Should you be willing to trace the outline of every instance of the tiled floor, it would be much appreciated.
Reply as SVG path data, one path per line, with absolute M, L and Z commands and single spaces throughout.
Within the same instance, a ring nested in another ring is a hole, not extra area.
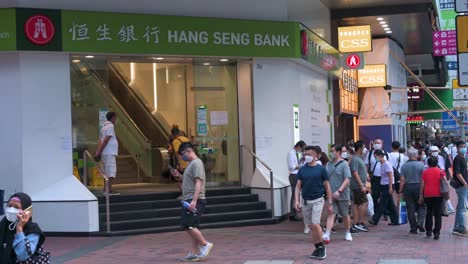
M 449 218 L 443 218 L 443 228 L 440 240 L 427 239 L 424 234 L 410 235 L 408 225 L 396 226 L 389 226 L 383 221 L 376 227 L 371 227 L 370 233 L 363 233 L 354 236 L 352 242 L 344 241 L 344 230 L 340 223 L 337 227 L 337 233 L 332 235 L 332 242 L 327 247 L 327 258 L 323 263 L 343 264 L 362 263 L 374 264 L 401 263 L 428 263 L 432 264 L 443 263 L 455 264 L 460 263 L 468 263 L 468 237 L 455 236 L 449 233 L 454 221 L 452 214 Z M 302 223 L 287 221 L 277 225 L 260 226 L 203 230 L 205 237 L 214 243 L 214 247 L 206 263 L 260 264 L 313 263 L 320 262 L 307 258 L 314 249 L 309 235 L 302 234 L 303 228 Z M 127 237 L 101 238 L 60 238 L 52 237 L 47 240 L 46 249 L 52 252 L 54 259 L 53 263 L 82 264 L 98 263 L 102 264 L 133 263 L 178 263 L 178 259 L 186 255 L 190 247 L 190 243 L 185 232 L 175 232 Z

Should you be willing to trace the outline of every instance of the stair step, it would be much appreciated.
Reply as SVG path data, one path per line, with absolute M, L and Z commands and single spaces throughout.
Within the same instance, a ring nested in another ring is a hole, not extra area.
M 176 199 L 168 199 L 166 200 L 140 201 L 135 202 L 131 202 L 111 203 L 110 208 L 111 212 L 128 211 L 129 208 L 135 211 L 138 210 L 160 209 L 169 208 L 180 207 L 180 201 Z M 258 194 L 242 194 L 240 195 L 221 196 L 207 197 L 207 203 L 211 205 L 220 204 L 236 203 L 245 202 L 258 202 Z M 99 204 L 99 211 L 105 211 L 105 204 Z
M 110 217 L 111 221 L 127 221 L 137 219 L 148 219 L 162 217 L 178 217 L 180 214 L 180 206 L 175 208 L 157 209 L 148 210 L 130 211 L 111 213 Z M 207 205 L 205 209 L 205 214 L 215 214 L 240 211 L 266 210 L 266 202 L 249 202 L 247 203 L 237 203 L 217 205 Z M 106 218 L 106 214 L 101 212 L 100 217 L 100 221 L 105 222 Z
M 124 230 L 141 229 L 157 227 L 172 226 L 180 221 L 180 217 L 166 217 L 164 218 L 140 219 L 139 220 L 123 221 L 111 222 L 111 230 L 119 231 Z M 254 219 L 271 218 L 271 210 L 255 210 L 253 211 L 248 211 L 234 212 L 214 214 L 205 214 L 202 216 L 200 221 L 203 223 L 211 223 L 233 221 L 237 221 L 250 219 Z M 101 230 L 105 229 L 105 223 L 101 223 Z
M 110 196 L 110 203 L 131 202 L 142 201 L 159 200 L 174 199 L 178 196 L 179 192 L 166 192 L 162 193 L 153 193 L 131 194 L 123 194 L 115 196 Z M 207 190 L 206 195 L 207 197 L 222 196 L 235 195 L 246 194 L 250 194 L 250 187 L 229 187 L 231 188 L 209 189 Z M 99 197 L 99 204 L 105 203 L 105 197 Z
M 253 219 L 234 221 L 230 221 L 214 223 L 202 223 L 200 227 L 202 229 L 220 228 L 231 227 L 250 226 L 261 225 L 274 224 L 278 223 L 278 219 L 272 218 L 264 218 L 260 219 Z M 128 230 L 117 231 L 113 231 L 109 234 L 112 236 L 124 236 L 145 234 L 156 233 L 171 232 L 182 231 L 181 227 L 176 225 L 171 225 L 173 226 L 147 228 Z M 101 232 L 97 235 L 106 235 L 106 232 Z

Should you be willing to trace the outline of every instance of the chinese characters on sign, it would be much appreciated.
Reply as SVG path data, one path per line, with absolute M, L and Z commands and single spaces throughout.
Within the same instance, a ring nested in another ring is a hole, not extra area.
M 339 50 L 344 53 L 349 52 L 364 52 L 371 51 L 372 49 L 371 28 L 369 24 L 364 26 L 340 27 L 338 29 L 338 34 Z
M 382 87 L 386 86 L 387 82 L 386 77 L 386 65 L 384 64 L 381 64 L 377 65 L 365 65 L 364 69 L 358 70 L 358 88 L 378 87 Z
M 358 115 L 358 89 L 357 70 L 343 70 L 342 75 L 339 81 L 340 95 L 340 112 L 344 113 Z
M 457 34 L 456 30 L 448 30 L 444 31 L 439 31 L 433 32 L 433 52 L 434 56 L 438 56 L 455 55 L 457 54 Z
M 440 9 L 454 9 L 455 7 L 455 0 L 442 0 L 438 1 L 440 2 Z
M 96 28 L 97 36 L 96 40 L 101 41 L 111 41 L 114 37 L 121 42 L 126 43 L 139 40 L 136 36 L 135 29 L 134 25 L 122 25 L 117 33 L 113 37 L 111 30 L 106 23 L 101 24 Z M 82 24 L 78 24 L 73 21 L 72 27 L 68 31 L 71 35 L 72 40 L 75 41 L 90 40 L 89 29 L 86 23 Z M 144 33 L 141 37 L 143 39 L 148 43 L 153 42 L 151 43 L 158 44 L 159 42 L 159 28 L 155 26 L 146 26 Z

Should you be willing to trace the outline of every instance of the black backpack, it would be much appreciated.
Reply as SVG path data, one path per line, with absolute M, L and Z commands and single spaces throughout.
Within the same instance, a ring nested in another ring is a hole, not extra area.
M 400 181 L 400 175 L 399 171 L 401 160 L 401 155 L 403 155 L 399 153 L 397 168 L 393 167 L 393 172 L 395 183 L 399 183 Z

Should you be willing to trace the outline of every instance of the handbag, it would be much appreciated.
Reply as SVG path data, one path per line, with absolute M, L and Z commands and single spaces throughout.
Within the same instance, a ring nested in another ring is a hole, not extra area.
M 449 200 L 449 187 L 447 181 L 443 178 L 442 171 L 441 172 L 440 187 L 440 191 L 444 200 Z
M 17 264 L 50 264 L 50 252 L 46 252 L 42 247 L 39 247 L 36 252 L 31 257 L 24 261 L 16 261 Z M 29 254 L 32 254 L 30 243 L 28 239 L 26 239 L 26 248 Z

